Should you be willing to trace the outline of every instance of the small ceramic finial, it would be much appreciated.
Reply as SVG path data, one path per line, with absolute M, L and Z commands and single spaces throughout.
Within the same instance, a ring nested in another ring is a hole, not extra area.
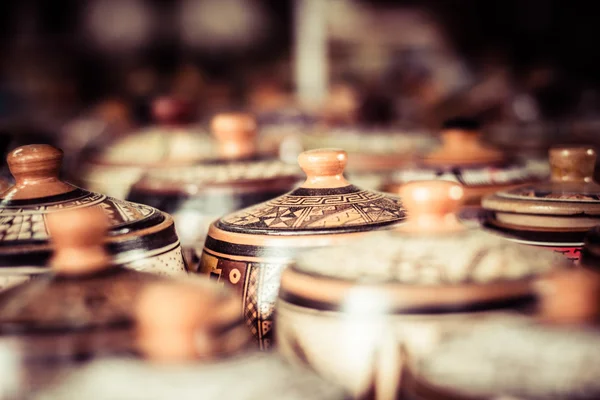
M 549 150 L 549 160 L 551 168 L 551 180 L 554 182 L 592 182 L 597 155 L 595 150 L 590 147 L 564 147 L 555 147 Z
M 302 152 L 298 157 L 298 163 L 308 178 L 301 187 L 310 188 L 334 188 L 348 186 L 349 184 L 346 180 L 343 175 L 348 159 L 348 155 L 344 150 L 338 149 L 316 149 Z
M 166 96 L 157 98 L 152 104 L 152 113 L 153 117 L 158 123 L 166 125 L 176 125 L 189 123 L 190 117 L 190 106 L 182 100 Z
M 541 298 L 540 307 L 540 315 L 543 321 L 555 324 L 572 324 L 581 325 L 597 323 L 600 319 L 600 273 L 579 267 L 570 268 L 555 272 L 539 282 L 537 288 Z
M 50 261 L 50 265 L 56 273 L 73 275 L 90 273 L 107 268 L 111 266 L 111 258 L 104 246 L 104 241 L 108 227 L 108 220 L 101 208 L 92 206 L 84 208 L 72 209 L 50 213 L 46 216 L 48 229 L 54 248 L 54 254 Z
M 407 221 L 398 227 L 399 230 L 422 233 L 430 233 L 449 232 L 466 229 L 459 221 L 457 215 L 463 202 L 464 193 L 462 187 L 454 182 L 444 181 L 419 181 L 408 183 L 402 186 L 399 194 L 406 209 L 407 213 Z
M 15 179 L 15 185 L 2 194 L 3 198 L 14 200 L 37 198 L 66 193 L 75 189 L 73 186 L 61 181 L 59 177 L 63 155 L 62 151 L 52 146 L 43 144 L 33 144 L 19 147 L 8 154 L 7 161 L 10 170 Z
M 253 156 L 257 151 L 256 145 L 257 129 L 256 119 L 251 115 L 246 113 L 222 113 L 215 116 L 211 123 L 211 129 L 218 142 L 219 152 L 221 157 L 231 159 L 240 159 Z
M 434 164 L 463 164 L 492 163 L 502 161 L 505 157 L 501 151 L 487 147 L 481 140 L 481 134 L 479 124 L 473 120 L 461 118 L 456 118 L 445 122 L 441 130 L 442 147 L 437 150 L 430 153 L 424 159 L 425 163 Z

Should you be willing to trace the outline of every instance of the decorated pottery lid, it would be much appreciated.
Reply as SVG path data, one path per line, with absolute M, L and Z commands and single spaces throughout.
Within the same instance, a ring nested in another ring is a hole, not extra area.
M 93 163 L 115 166 L 138 166 L 187 164 L 210 156 L 213 151 L 213 140 L 199 125 L 191 124 L 190 111 L 190 106 L 176 99 L 164 97 L 156 100 L 152 106 L 153 115 L 157 125 L 147 127 L 122 137 L 113 142 L 92 159 Z
M 131 329 L 135 312 L 133 302 L 141 286 L 158 279 L 155 275 L 134 271 L 114 265 L 103 244 L 108 222 L 105 214 L 98 208 L 89 207 L 53 213 L 47 216 L 47 225 L 52 231 L 52 239 L 55 251 L 49 263 L 51 272 L 0 293 L 0 335 L 18 335 L 29 341 L 27 351 L 41 354 L 29 354 L 33 357 L 46 355 L 63 356 L 78 356 L 92 352 L 103 352 L 109 349 L 126 351 L 128 334 L 126 330 Z M 72 342 L 67 343 L 70 333 Z
M 59 179 L 59 172 L 63 155 L 63 151 L 48 145 L 28 145 L 17 148 L 8 155 L 7 162 L 16 182 L 13 186 L 0 193 L 0 266 L 40 267 L 45 265 L 52 248 L 49 238 L 52 233 L 47 223 L 48 216 L 55 212 L 68 209 L 93 208 L 100 208 L 109 220 L 109 228 L 106 240 L 110 251 L 117 263 L 126 263 L 146 257 L 150 254 L 164 252 L 179 245 L 171 217 L 153 208 L 143 205 L 119 200 L 97 193 L 87 191 L 76 187 Z
M 361 189 L 349 183 L 343 176 L 348 157 L 346 151 L 335 149 L 317 149 L 304 152 L 297 159 L 307 177 L 306 181 L 295 190 L 269 201 L 235 212 L 216 221 L 213 226 L 221 231 L 257 235 L 284 235 L 325 234 L 351 232 L 358 232 L 399 222 L 405 217 L 400 199 L 383 193 Z
M 394 174 L 391 186 L 385 190 L 396 191 L 394 183 L 403 183 L 411 181 L 440 179 L 454 181 L 471 188 L 477 187 L 490 188 L 509 185 L 515 185 L 540 179 L 538 174 L 529 168 L 527 164 L 513 160 L 497 149 L 485 143 L 481 139 L 480 126 L 476 121 L 462 118 L 457 118 L 444 122 L 441 133 L 442 145 L 437 149 L 429 153 L 420 159 L 417 166 L 406 168 Z
M 498 192 L 483 199 L 482 204 L 485 209 L 492 211 L 494 215 L 490 219 L 491 224 L 502 229 L 516 230 L 523 229 L 552 232 L 561 231 L 567 232 L 575 231 L 584 232 L 600 223 L 600 186 L 593 179 L 596 156 L 596 151 L 590 147 L 553 147 L 549 152 L 549 158 L 551 169 L 551 176 L 550 181 L 544 183 L 525 185 L 512 189 Z
M 390 231 L 372 233 L 347 246 L 316 249 L 300 255 L 295 266 L 284 272 L 280 296 L 285 299 L 310 298 L 320 304 L 335 308 L 359 285 L 372 288 L 390 301 L 389 306 L 402 312 L 409 310 L 440 309 L 450 310 L 462 307 L 491 307 L 529 301 L 532 294 L 531 279 L 566 264 L 561 257 L 553 253 L 512 243 L 478 229 L 468 229 L 459 222 L 456 214 L 460 208 L 463 198 L 463 189 L 455 183 L 442 181 L 412 182 L 404 186 L 400 194 L 409 216 L 406 222 Z
M 143 178 L 135 184 L 132 190 L 137 191 L 185 192 L 189 195 L 196 195 L 208 188 L 215 189 L 224 189 L 233 186 L 241 191 L 258 186 L 272 186 L 283 185 L 287 189 L 300 179 L 300 171 L 297 165 L 290 165 L 268 155 L 261 155 L 257 148 L 257 129 L 255 120 L 251 115 L 242 113 L 221 113 L 212 119 L 212 129 L 215 139 L 215 149 L 218 156 L 190 166 L 165 168 L 158 169 L 147 172 Z

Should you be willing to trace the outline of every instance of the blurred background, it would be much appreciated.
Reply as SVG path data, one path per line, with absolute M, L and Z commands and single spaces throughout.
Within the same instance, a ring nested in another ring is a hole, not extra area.
M 596 44 L 600 26 L 596 21 L 600 5 L 585 1 L 510 0 L 481 2 L 477 0 L 132 0 L 13 0 L 6 0 L 0 3 L 0 124 L 3 130 L 44 137 L 57 135 L 67 122 L 101 105 L 109 116 L 121 104 L 138 124 L 150 121 L 150 100 L 164 93 L 193 101 L 199 118 L 221 110 L 248 109 L 259 112 L 293 106 L 327 115 L 332 122 L 376 125 L 398 123 L 438 127 L 441 120 L 458 114 L 478 117 L 483 123 L 506 122 L 524 123 L 592 121 L 600 109 L 600 61 Z

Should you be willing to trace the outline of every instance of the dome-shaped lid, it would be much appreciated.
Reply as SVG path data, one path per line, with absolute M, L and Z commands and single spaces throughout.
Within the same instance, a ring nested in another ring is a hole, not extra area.
M 228 215 L 215 222 L 215 226 L 224 231 L 254 234 L 277 235 L 287 235 L 362 231 L 371 227 L 383 226 L 401 221 L 404 217 L 404 211 L 399 198 L 381 193 L 362 189 L 350 184 L 342 175 L 347 162 L 346 151 L 334 149 L 318 149 L 304 152 L 297 159 L 307 178 L 300 187 L 282 196 Z
M 512 243 L 477 229 L 468 229 L 459 222 L 456 214 L 462 205 L 463 189 L 455 183 L 443 181 L 415 182 L 405 185 L 400 194 L 409 216 L 405 223 L 385 232 L 375 232 L 356 241 L 352 245 L 317 249 L 303 254 L 298 257 L 296 266 L 282 278 L 282 290 L 298 294 L 304 292 L 309 296 L 329 297 L 329 301 L 343 301 L 343 295 L 357 285 L 375 285 L 390 295 L 399 308 L 425 307 L 499 301 L 505 298 L 526 297 L 531 293 L 529 278 L 542 274 L 566 263 L 561 257 L 551 252 Z M 323 286 L 330 286 L 336 289 L 328 290 Z
M 157 169 L 148 171 L 141 180 L 136 183 L 134 189 L 140 190 L 183 191 L 194 194 L 207 187 L 241 186 L 263 182 L 267 185 L 271 182 L 282 180 L 294 182 L 300 180 L 300 171 L 297 165 L 287 164 L 275 158 L 258 154 L 257 149 L 257 132 L 255 120 L 251 115 L 242 113 L 221 113 L 214 117 L 211 124 L 214 137 L 216 138 L 215 148 L 218 158 L 208 159 L 193 165 Z
M 150 251 L 147 245 L 139 240 L 142 236 L 160 231 L 167 234 L 156 237 L 151 248 L 159 248 L 161 243 L 165 246 L 178 242 L 173 226 L 171 217 L 153 208 L 143 205 L 119 200 L 78 188 L 59 179 L 59 173 L 63 156 L 62 151 L 48 145 L 27 145 L 16 149 L 7 156 L 9 168 L 15 179 L 14 185 L 0 193 L 0 266 L 40 266 L 45 264 L 51 246 L 49 242 L 50 231 L 46 223 L 48 215 L 61 210 L 92 207 L 101 209 L 109 220 L 108 242 L 111 253 L 118 255 L 120 262 L 126 262 L 127 255 L 141 250 Z
M 594 217 L 600 216 L 600 186 L 593 179 L 596 157 L 596 151 L 590 147 L 569 147 L 561 146 L 550 149 L 549 158 L 551 169 L 551 178 L 549 182 L 521 186 L 517 188 L 499 192 L 482 200 L 483 207 L 489 210 L 514 214 Z M 599 222 L 590 220 L 585 227 L 590 228 Z M 523 219 L 522 225 L 527 225 L 528 220 Z
M 129 134 L 116 140 L 104 149 L 93 159 L 94 163 L 117 166 L 172 165 L 185 164 L 210 157 L 214 150 L 214 141 L 201 127 L 191 123 L 190 113 L 191 105 L 174 98 L 162 97 L 155 100 L 151 107 L 156 124 Z
M 56 334 L 76 332 L 92 332 L 104 329 L 121 329 L 130 327 L 134 316 L 133 300 L 139 288 L 146 282 L 157 280 L 156 276 L 119 267 L 112 264 L 110 255 L 105 250 L 103 240 L 106 233 L 107 221 L 106 215 L 99 208 L 81 208 L 68 210 L 50 214 L 47 218 L 47 225 L 51 231 L 55 252 L 49 263 L 51 272 L 0 293 L 0 334 Z

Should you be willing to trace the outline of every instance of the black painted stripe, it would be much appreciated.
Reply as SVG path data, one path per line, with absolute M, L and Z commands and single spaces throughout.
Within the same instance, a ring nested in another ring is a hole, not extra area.
M 488 301 L 484 301 L 473 303 L 447 304 L 407 307 L 395 307 L 385 312 L 390 314 L 409 315 L 434 315 L 439 314 L 480 312 L 507 309 L 526 309 L 535 305 L 537 301 L 537 297 L 533 295 L 525 295 L 518 297 Z M 319 301 L 294 294 L 284 289 L 280 289 L 279 298 L 293 305 L 321 311 L 327 311 L 344 312 L 343 308 L 343 304 Z
M 17 200 L 3 199 L 0 202 L 0 208 L 29 206 L 32 205 L 49 204 L 75 200 L 80 198 L 85 197 L 91 194 L 91 192 L 80 188 L 76 188 L 75 190 L 65 193 L 56 195 L 30 199 L 21 199 Z
M 290 196 L 300 196 L 305 197 L 320 196 L 335 195 L 355 193 L 363 191 L 363 190 L 353 185 L 348 185 L 348 186 L 336 188 L 304 188 L 300 187 L 296 189 L 289 193 Z
M 541 246 L 545 243 L 572 243 L 575 245 L 582 243 L 588 231 L 568 232 L 536 231 L 524 229 L 512 229 L 496 225 L 488 220 L 483 223 L 484 228 L 494 231 L 500 232 L 516 239 L 524 240 L 534 242 L 539 242 Z
M 208 249 L 219 253 L 240 256 L 267 258 L 290 258 L 302 251 L 306 251 L 308 247 L 268 247 L 249 245 L 231 243 L 215 239 L 209 235 L 206 239 L 204 246 Z

